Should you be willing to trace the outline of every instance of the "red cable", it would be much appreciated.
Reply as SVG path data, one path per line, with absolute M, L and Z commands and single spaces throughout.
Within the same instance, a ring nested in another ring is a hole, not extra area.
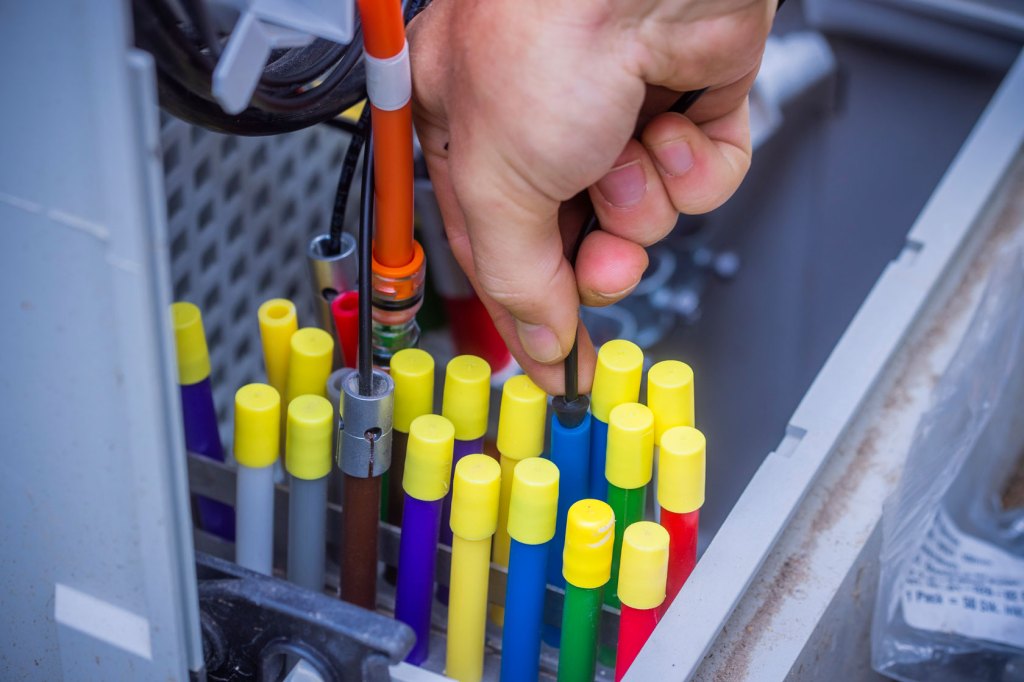
M 481 301 L 474 293 L 464 298 L 444 298 L 446 314 L 451 322 L 450 327 L 456 350 L 459 355 L 475 355 L 482 358 L 488 362 L 494 374 L 506 368 L 511 360 L 511 354 L 500 335 L 497 331 L 489 314 Z
M 690 575 L 696 565 L 699 509 L 686 513 L 674 513 L 661 507 L 660 524 L 668 531 L 670 540 L 668 574 L 666 588 L 666 598 L 659 611 L 664 614 Z
M 660 619 L 660 607 L 648 609 L 637 609 L 622 603 L 620 612 L 619 633 L 614 680 L 619 682 L 623 677 L 651 635 Z
M 359 296 L 357 291 L 346 291 L 337 296 L 331 303 L 331 311 L 333 316 L 345 367 L 357 367 L 358 331 L 358 302 Z

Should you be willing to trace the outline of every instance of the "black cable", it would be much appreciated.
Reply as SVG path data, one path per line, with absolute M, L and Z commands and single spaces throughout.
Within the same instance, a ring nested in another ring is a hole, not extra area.
M 306 88 L 306 83 L 298 83 L 293 90 L 281 93 L 259 86 L 253 94 L 252 103 L 272 112 L 283 113 L 307 110 L 308 107 L 317 105 L 337 91 L 350 87 L 350 77 L 356 66 L 362 64 L 361 35 L 359 37 L 360 50 L 345 49 L 340 60 L 325 74 L 317 85 Z M 358 91 L 362 94 L 362 88 Z
M 317 39 L 304 48 L 288 50 L 278 59 L 268 64 L 259 82 L 263 87 L 293 87 L 297 83 L 309 83 L 326 71 L 342 56 L 345 46 L 323 39 Z
M 372 247 L 375 196 L 373 178 L 374 171 L 372 122 L 368 120 L 366 126 L 366 136 L 363 148 L 364 160 L 361 181 L 360 214 L 358 248 L 358 321 L 359 325 L 358 358 L 359 388 L 361 395 L 371 395 L 372 391 Z
M 206 0 L 182 0 L 182 6 L 186 13 L 199 32 L 213 57 L 219 58 L 221 51 L 221 45 L 215 29 L 213 21 L 207 9 Z
M 353 121 L 343 116 L 341 116 L 325 121 L 322 125 L 333 128 L 352 135 L 358 134 L 362 135 L 362 132 L 357 121 Z
M 570 351 L 563 362 L 565 393 L 562 405 L 571 406 L 575 405 L 580 398 L 578 387 L 579 364 L 578 355 L 578 343 L 579 333 L 577 328 L 576 338 Z M 570 264 L 574 268 L 584 240 L 591 232 L 600 227 L 596 214 L 592 207 L 578 235 L 570 256 Z M 683 114 L 706 92 L 705 88 L 683 93 L 667 111 Z M 556 409 L 560 422 L 566 426 L 572 426 L 563 419 L 563 413 Z
M 329 106 L 319 108 L 314 112 L 295 112 L 284 114 L 269 112 L 252 106 L 236 116 L 227 116 L 216 102 L 201 98 L 190 88 L 180 83 L 169 74 L 158 68 L 158 93 L 161 107 L 169 113 L 180 119 L 216 132 L 244 136 L 275 135 L 304 129 L 336 115 L 328 113 Z M 346 99 L 338 100 L 336 109 L 343 111 L 362 100 L 363 95 L 356 90 Z
M 579 399 L 578 382 L 578 329 L 568 356 L 563 360 L 565 392 L 564 399 L 567 404 L 575 403 Z M 570 264 L 574 268 L 583 242 L 587 235 L 600 226 L 595 213 L 591 210 L 586 221 L 578 234 L 570 256 Z
M 329 239 L 328 243 L 329 253 L 333 254 L 337 253 L 340 247 L 349 198 L 359 158 L 369 132 L 370 106 L 366 106 L 361 114 L 350 139 L 339 176 L 329 227 Z

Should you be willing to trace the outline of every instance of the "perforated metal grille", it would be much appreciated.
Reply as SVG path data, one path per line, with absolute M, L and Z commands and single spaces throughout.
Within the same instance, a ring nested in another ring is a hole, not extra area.
M 342 133 L 320 126 L 286 135 L 252 138 L 215 134 L 162 113 L 161 130 L 170 243 L 170 258 L 175 300 L 189 300 L 201 308 L 211 356 L 211 378 L 223 436 L 227 437 L 228 417 L 235 390 L 243 384 L 264 379 L 256 312 L 260 303 L 271 297 L 290 297 L 298 307 L 300 325 L 314 324 L 312 294 L 309 288 L 305 250 L 310 237 L 327 229 L 337 176 L 347 140 Z

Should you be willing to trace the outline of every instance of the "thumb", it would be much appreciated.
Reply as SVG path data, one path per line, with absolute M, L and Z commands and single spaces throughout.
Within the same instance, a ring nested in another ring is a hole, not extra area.
M 539 363 L 550 364 L 563 359 L 572 347 L 576 332 L 579 303 L 576 281 L 572 267 L 563 255 L 563 246 L 558 224 L 559 201 L 540 191 L 501 158 L 487 158 L 495 149 L 487 145 L 473 145 L 464 158 L 458 159 L 459 149 L 451 149 L 451 181 L 465 220 L 465 229 L 472 253 L 476 282 L 483 292 L 512 315 L 517 336 L 526 354 Z

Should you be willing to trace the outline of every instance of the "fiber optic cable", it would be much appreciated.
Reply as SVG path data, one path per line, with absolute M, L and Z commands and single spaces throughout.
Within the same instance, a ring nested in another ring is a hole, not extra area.
M 610 506 L 601 500 L 585 499 L 574 503 L 568 512 L 564 550 L 563 573 L 566 585 L 561 630 L 572 635 L 563 638 L 558 664 L 557 679 L 561 682 L 593 682 L 596 665 L 596 652 L 600 622 L 603 589 L 610 578 L 616 519 Z
M 266 301 L 260 305 L 257 313 L 265 368 L 268 382 L 281 396 L 285 395 L 288 372 L 288 363 L 290 351 L 290 340 L 292 335 L 298 328 L 295 305 L 289 299 L 277 298 Z
M 618 595 L 619 573 L 624 533 L 629 526 L 643 519 L 646 502 L 646 489 L 652 474 L 653 440 L 654 420 L 650 408 L 638 403 L 623 403 L 611 410 L 609 421 L 606 469 L 607 499 L 615 514 L 616 524 L 610 579 L 604 593 L 604 603 L 614 608 L 621 607 Z M 615 647 L 602 646 L 599 651 L 599 661 L 610 667 L 615 667 Z
M 588 497 L 591 430 L 593 420 L 587 410 L 589 399 L 585 396 L 580 396 L 568 407 L 563 396 L 557 396 L 552 400 L 553 414 L 550 421 L 550 439 L 549 456 L 560 472 L 555 536 L 552 542 L 554 549 L 547 554 L 547 583 L 560 588 L 566 586 L 563 574 L 563 553 L 559 550 L 565 543 L 566 523 L 568 511 L 573 504 Z M 561 630 L 558 626 L 545 624 L 543 636 L 546 643 L 555 647 L 559 646 Z M 576 409 L 575 414 L 564 414 L 559 410 Z
M 499 566 L 508 567 L 511 539 L 508 527 L 514 477 L 513 473 L 519 463 L 531 458 L 538 458 L 543 451 L 546 410 L 546 395 L 527 375 L 518 375 L 508 379 L 503 386 L 497 434 L 497 444 L 502 472 L 498 522 L 493 548 L 493 562 Z M 490 619 L 498 625 L 502 624 L 503 610 L 501 606 L 492 606 Z M 557 499 L 557 479 L 556 475 L 553 502 Z M 554 522 L 554 507 L 552 513 L 552 525 Z
M 192 303 L 178 302 L 171 305 L 175 337 L 179 385 L 186 450 L 222 462 L 225 458 L 219 431 L 210 378 L 210 362 L 200 309 Z M 234 511 L 229 505 L 199 495 L 197 499 L 200 527 L 226 540 L 233 541 L 235 536 Z
M 642 377 L 643 353 L 637 345 L 628 340 L 611 340 L 601 346 L 598 352 L 597 363 L 591 396 L 591 409 L 593 420 L 591 431 L 589 476 L 589 497 L 596 499 L 605 499 L 608 491 L 605 475 L 605 464 L 610 414 L 615 407 L 624 403 L 632 403 L 638 400 Z
M 268 575 L 273 574 L 274 466 L 278 459 L 280 438 L 280 398 L 274 387 L 264 384 L 249 384 L 239 389 L 235 396 L 234 456 L 237 463 L 236 514 L 236 562 L 243 567 Z
M 441 521 L 442 501 L 448 493 L 451 477 L 454 428 L 448 420 L 436 415 L 425 414 L 415 418 L 408 428 L 408 450 L 403 484 L 405 501 L 403 506 L 402 531 L 400 539 L 398 580 L 396 589 L 395 618 L 410 626 L 416 634 L 416 643 L 405 659 L 409 663 L 419 665 L 428 658 L 437 546 Z
M 375 261 L 387 268 L 404 268 L 413 261 L 413 155 L 410 65 L 401 4 L 398 0 L 356 0 L 363 26 L 365 58 L 367 70 L 367 88 L 372 109 L 371 116 L 375 133 L 373 147 L 375 162 L 375 190 L 377 194 L 378 218 L 374 249 Z
M 503 655 L 501 661 L 501 679 L 507 682 L 538 679 L 541 635 L 546 589 L 545 569 L 554 534 L 557 505 L 559 470 L 550 460 L 533 457 L 516 462 L 511 475 L 512 481 L 506 529 L 510 538 L 502 646 Z M 506 484 L 502 472 L 502 488 Z
M 628 526 L 643 519 L 647 484 L 651 481 L 652 468 L 654 419 L 650 409 L 646 406 L 638 403 L 625 403 L 615 407 L 610 413 L 606 469 L 607 499 L 615 514 L 617 523 L 612 562 L 611 578 L 605 593 L 605 602 L 616 609 L 619 605 L 617 593 L 618 577 L 623 535 Z
M 694 405 L 694 375 L 692 369 L 685 363 L 675 360 L 667 360 L 654 364 L 647 373 L 647 404 L 654 415 L 654 481 L 656 486 L 659 479 L 659 460 L 660 440 L 665 432 L 676 426 L 695 426 Z M 654 505 L 654 521 L 660 520 L 660 508 Z
M 403 479 L 406 466 L 406 452 L 412 424 L 419 416 L 432 414 L 433 409 L 435 363 L 430 354 L 420 349 L 405 349 L 398 352 L 391 360 L 390 373 L 395 386 L 394 435 L 392 446 L 392 463 L 388 476 L 389 499 L 386 520 L 393 525 L 401 527 L 404 492 Z
M 319 593 L 324 589 L 328 480 L 332 464 L 333 407 L 325 397 L 306 394 L 293 399 L 287 407 L 285 468 L 290 476 L 288 517 L 287 580 Z
M 483 454 L 472 454 L 463 458 L 455 467 L 450 528 L 453 534 L 450 583 L 457 588 L 450 592 L 445 675 L 461 682 L 479 682 L 483 674 L 484 652 L 491 545 L 491 540 L 497 524 L 498 502 L 500 490 L 500 465 L 492 458 Z
M 415 316 L 422 303 L 425 275 L 425 261 L 422 247 L 413 238 L 413 215 L 414 178 L 411 100 L 412 89 L 409 56 L 401 4 L 396 0 L 356 0 L 363 25 L 368 98 L 371 108 L 373 190 L 376 206 L 376 229 L 372 244 L 372 293 L 373 357 L 378 365 L 386 367 L 396 351 L 418 345 L 419 331 Z M 370 317 L 361 310 L 361 325 L 371 324 Z M 361 249 L 369 248 L 363 232 Z M 366 262 L 359 266 L 366 270 Z
M 487 429 L 490 393 L 490 366 L 483 360 L 475 356 L 464 355 L 455 357 L 448 363 L 443 391 L 441 414 L 452 422 L 455 428 L 455 439 L 453 468 L 464 457 L 484 451 L 483 440 Z M 453 492 L 445 500 L 442 519 L 441 542 L 450 546 L 454 538 L 449 523 L 453 501 Z M 443 603 L 447 603 L 448 587 L 438 586 L 438 597 Z
M 696 565 L 699 518 L 699 511 L 704 502 L 705 494 L 706 441 L 702 433 L 697 429 L 687 426 L 678 426 L 666 431 L 661 437 L 659 459 L 659 477 L 657 489 L 658 503 L 661 509 L 660 522 L 668 531 L 670 539 L 667 592 L 663 610 L 668 608 Z
M 358 310 L 359 294 L 355 291 L 346 291 L 335 297 L 330 306 L 341 351 L 341 356 L 345 367 L 353 368 L 357 366 L 358 330 Z
M 621 605 L 618 642 L 615 670 L 615 681 L 621 680 L 652 633 L 660 618 L 660 609 L 666 597 L 666 584 L 669 556 L 669 535 L 664 528 L 654 522 L 642 521 L 631 525 L 624 531 L 618 589 Z

